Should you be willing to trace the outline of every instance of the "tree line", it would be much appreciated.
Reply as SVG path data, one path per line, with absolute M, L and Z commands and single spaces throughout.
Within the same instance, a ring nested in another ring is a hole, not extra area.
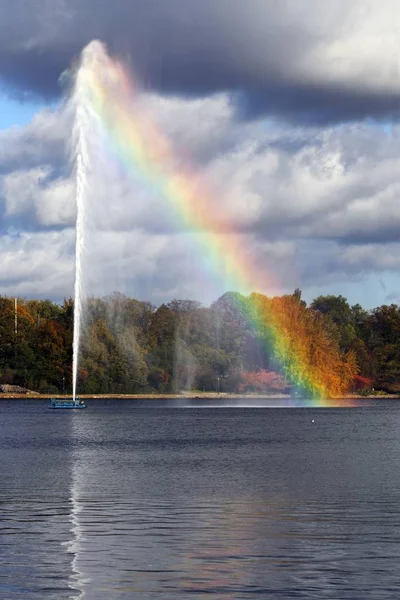
M 351 306 L 343 296 L 327 295 L 316 298 L 307 306 L 298 289 L 292 294 L 271 298 L 254 293 L 247 297 L 235 292 L 228 292 L 206 308 L 196 301 L 176 300 L 157 306 L 116 293 L 105 298 L 88 298 L 83 317 L 83 331 L 80 353 L 78 389 L 80 393 L 136 393 L 154 392 L 165 393 L 184 390 L 237 392 L 325 394 L 332 397 L 351 392 L 366 393 L 374 389 L 395 393 L 400 392 L 400 309 L 395 303 L 366 311 L 358 304 Z M 72 373 L 73 299 L 67 299 L 61 304 L 46 300 L 31 300 L 18 298 L 16 312 L 14 298 L 0 297 L 0 383 L 17 385 L 43 393 L 71 393 Z

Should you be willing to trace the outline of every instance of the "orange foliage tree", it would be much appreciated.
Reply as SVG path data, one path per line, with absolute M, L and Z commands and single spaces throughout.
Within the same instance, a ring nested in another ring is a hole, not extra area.
M 339 396 L 347 391 L 357 372 L 357 366 L 354 353 L 341 354 L 334 325 L 326 320 L 320 312 L 307 308 L 297 295 L 278 297 L 270 299 L 258 294 L 252 294 L 248 299 L 253 321 L 259 330 L 259 334 L 270 349 L 278 362 L 282 365 L 285 376 L 295 385 L 312 395 Z

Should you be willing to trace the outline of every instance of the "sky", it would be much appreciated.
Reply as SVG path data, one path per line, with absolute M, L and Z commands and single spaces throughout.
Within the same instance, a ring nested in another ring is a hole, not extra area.
M 308 302 L 320 294 L 341 294 L 366 308 L 400 301 L 399 170 L 400 53 L 395 0 L 301 0 L 170 0 L 163 2 L 148 0 L 0 0 L 0 295 L 60 300 L 73 295 L 76 209 L 74 177 L 70 162 L 72 117 L 66 106 L 63 73 L 76 63 L 83 48 L 94 39 L 101 40 L 141 84 L 141 102 L 181 158 L 203 180 L 244 252 L 250 252 L 258 266 L 265 268 L 267 285 L 254 280 L 254 290 L 272 295 L 300 289 Z M 104 295 L 117 290 L 157 304 L 176 298 L 191 298 L 207 304 L 227 290 L 225 280 L 207 258 L 207 248 L 197 242 L 201 233 L 186 228 L 172 217 L 169 203 L 116 163 L 108 146 L 92 175 L 90 209 L 93 215 L 86 274 L 89 293 Z

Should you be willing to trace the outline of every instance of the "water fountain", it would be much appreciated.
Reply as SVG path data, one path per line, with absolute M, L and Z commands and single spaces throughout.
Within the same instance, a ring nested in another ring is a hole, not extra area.
M 248 298 L 256 290 L 279 289 L 274 273 L 258 261 L 245 236 L 236 235 L 232 217 L 226 207 L 187 162 L 182 159 L 142 102 L 140 87 L 120 62 L 111 58 L 102 42 L 93 41 L 84 49 L 76 72 L 71 102 L 75 115 L 73 131 L 73 153 L 76 182 L 77 219 L 76 223 L 75 300 L 73 346 L 73 401 L 76 397 L 85 304 L 89 277 L 96 278 L 92 271 L 99 266 L 108 274 L 116 270 L 114 264 L 103 265 L 113 249 L 115 257 L 120 250 L 115 234 L 103 255 L 87 263 L 88 247 L 99 232 L 105 229 L 110 232 L 114 225 L 114 213 L 118 213 L 113 200 L 111 212 L 107 214 L 107 202 L 102 201 L 94 206 L 101 179 L 106 182 L 109 169 L 117 169 L 119 178 L 123 172 L 131 184 L 133 180 L 138 184 L 138 195 L 128 187 L 127 197 L 131 198 L 146 192 L 154 213 L 161 214 L 176 230 L 188 233 L 188 244 L 198 247 L 198 264 L 203 264 L 208 279 L 217 278 L 224 282 L 224 287 L 241 292 L 241 315 L 261 336 L 277 363 L 282 364 L 291 382 L 317 397 L 325 397 L 327 377 L 325 366 L 316 368 L 310 359 L 307 344 L 302 341 L 306 331 L 298 298 L 293 296 L 283 309 L 280 302 L 271 303 L 264 297 Z M 196 365 L 183 341 L 176 351 L 176 360 L 184 363 L 184 385 L 190 386 L 194 376 L 187 365 Z M 126 215 L 125 206 L 119 208 L 119 218 L 130 233 L 143 217 L 139 202 L 127 202 L 136 206 L 132 215 Z M 136 362 L 135 339 L 125 340 L 120 334 L 118 344 L 131 345 L 130 364 Z M 297 331 L 290 320 L 291 310 L 299 314 Z M 142 242 L 146 241 L 146 225 L 142 223 Z M 217 387 L 219 392 L 219 377 L 224 374 L 223 369 L 218 375 Z M 139 247 L 136 263 L 140 262 L 141 256 Z M 102 379 L 108 385 L 107 372 Z M 340 356 L 335 363 L 340 367 Z M 100 285 L 101 294 L 105 291 Z
M 82 52 L 81 59 L 75 77 L 75 81 L 71 101 L 74 113 L 74 120 L 72 142 L 72 155 L 75 173 L 76 191 L 76 208 L 77 212 L 76 223 L 75 266 L 74 307 L 73 342 L 73 366 L 72 375 L 73 401 L 76 402 L 77 392 L 78 367 L 79 363 L 82 328 L 84 293 L 84 271 L 83 266 L 87 223 L 86 222 L 86 211 L 88 191 L 88 174 L 90 167 L 89 130 L 93 127 L 96 117 L 90 95 L 91 77 L 94 69 L 99 68 L 99 63 L 104 52 L 102 43 L 93 41 Z
M 74 116 L 71 153 L 74 168 L 75 184 L 76 209 L 77 213 L 76 224 L 75 263 L 74 306 L 73 341 L 72 396 L 72 400 L 59 400 L 53 399 L 50 404 L 50 408 L 84 408 L 87 406 L 77 398 L 77 383 L 83 320 L 84 288 L 84 255 L 87 224 L 86 215 L 89 193 L 88 176 L 91 166 L 90 146 L 89 141 L 96 118 L 90 96 L 91 82 L 91 75 L 98 64 L 103 51 L 100 42 L 92 42 L 83 50 L 78 67 L 74 75 L 74 84 L 69 104 Z

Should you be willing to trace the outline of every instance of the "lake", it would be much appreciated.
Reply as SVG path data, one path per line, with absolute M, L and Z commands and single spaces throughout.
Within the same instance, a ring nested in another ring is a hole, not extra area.
M 2 401 L 0 405 L 0 478 L 0 597 L 6 600 L 62 599 L 108 600 L 112 599 L 215 600 L 305 598 L 309 599 L 398 600 L 400 593 L 400 402 L 392 400 L 368 401 L 361 408 L 307 408 L 183 407 L 155 402 L 90 400 L 88 410 L 48 410 L 46 401 Z

